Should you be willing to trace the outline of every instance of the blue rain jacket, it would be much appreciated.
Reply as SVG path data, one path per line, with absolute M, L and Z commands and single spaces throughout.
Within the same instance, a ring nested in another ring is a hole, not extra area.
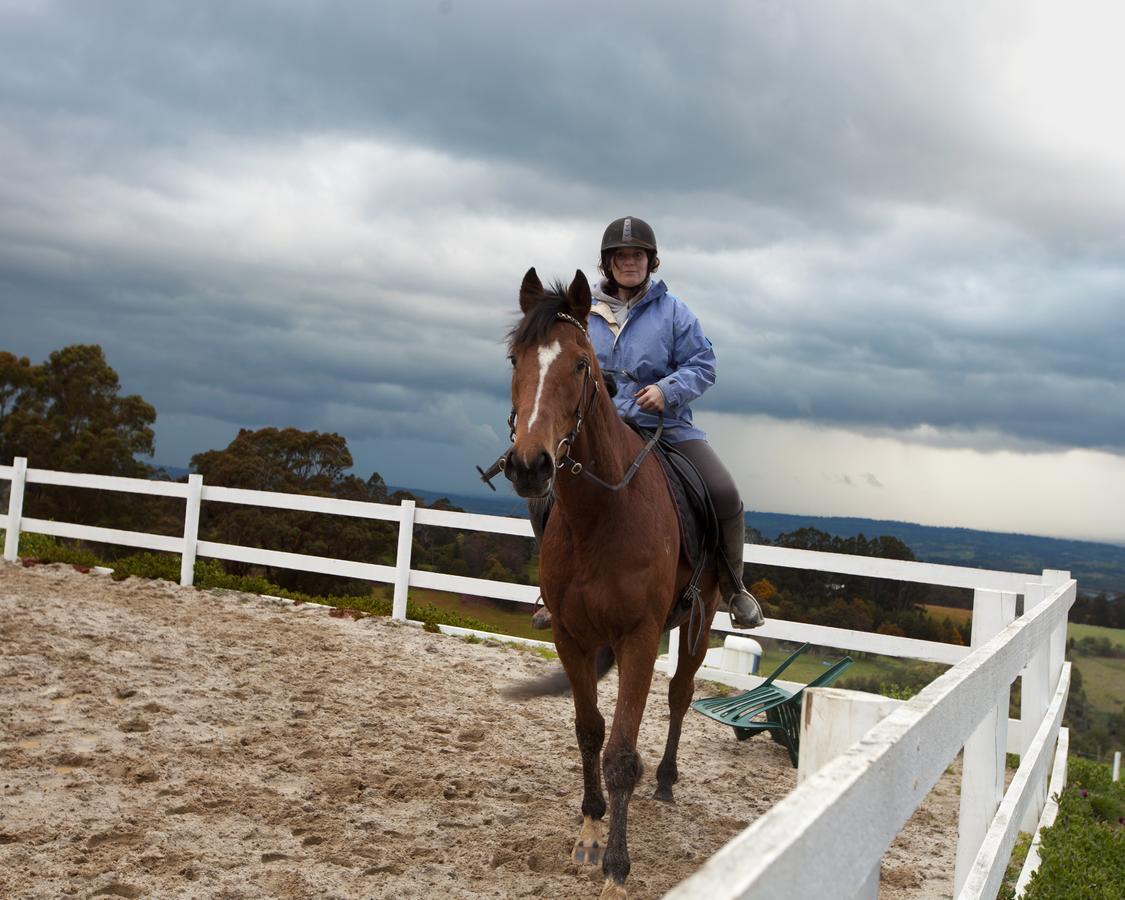
M 616 407 L 623 419 L 653 431 L 659 423 L 658 415 L 642 411 L 636 404 L 634 396 L 644 385 L 657 384 L 665 396 L 664 437 L 672 442 L 707 438 L 705 432 L 694 426 L 690 404 L 716 381 L 716 360 L 711 343 L 704 334 L 700 322 L 685 304 L 669 293 L 664 282 L 660 280 L 651 283 L 643 298 L 631 309 L 628 319 L 616 338 L 606 320 L 595 310 L 588 319 L 588 331 L 602 370 L 612 375 L 617 384 Z

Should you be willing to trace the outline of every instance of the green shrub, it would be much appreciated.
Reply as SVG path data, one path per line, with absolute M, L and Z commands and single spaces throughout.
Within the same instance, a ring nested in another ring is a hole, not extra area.
M 17 555 L 22 558 L 32 558 L 47 563 L 65 563 L 92 567 L 101 564 L 95 554 L 86 547 L 62 541 L 52 536 L 21 531 Z M 3 546 L 5 532 L 0 529 L 0 547 Z
M 150 552 L 141 552 L 122 557 L 114 561 L 112 579 L 119 581 L 131 577 L 166 580 L 178 582 L 180 578 L 180 569 L 181 559 L 179 555 L 162 554 Z
M 485 623 L 472 617 L 462 615 L 458 613 L 436 607 L 431 604 L 418 605 L 408 600 L 406 613 L 407 618 L 422 622 L 425 630 L 435 632 L 439 630 L 438 625 L 440 624 L 482 631 L 494 631 L 492 627 Z M 389 614 L 389 607 L 387 613 L 378 614 Z
M 1032 841 L 1032 835 L 1027 832 L 1019 832 L 1005 873 L 1004 879 L 997 894 L 997 900 L 1015 900 L 1015 885 L 1021 871 Z
M 1054 825 L 1043 832 L 1040 849 L 1041 863 L 1029 882 L 1024 898 L 1032 900 L 1119 900 L 1125 880 L 1125 783 L 1111 781 L 1109 766 L 1071 756 L 1068 761 L 1068 784 L 1059 798 L 1059 813 Z
M 947 668 L 939 664 L 902 663 L 897 661 L 890 664 L 887 671 L 876 674 L 842 677 L 838 683 L 841 688 L 878 694 L 895 699 L 908 700 L 941 674 Z

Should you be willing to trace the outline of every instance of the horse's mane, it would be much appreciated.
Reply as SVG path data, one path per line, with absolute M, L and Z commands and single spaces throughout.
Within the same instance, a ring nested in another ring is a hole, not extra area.
M 508 335 L 509 352 L 513 354 L 531 344 L 540 344 L 545 341 L 550 330 L 555 325 L 557 313 L 568 311 L 569 306 L 567 296 L 568 286 L 556 279 L 549 287 L 544 289 L 543 298 L 511 330 Z

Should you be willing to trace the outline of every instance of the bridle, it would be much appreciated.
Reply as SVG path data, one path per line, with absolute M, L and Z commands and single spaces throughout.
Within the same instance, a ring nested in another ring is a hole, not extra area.
M 556 468 L 569 470 L 571 474 L 585 478 L 608 490 L 618 491 L 626 487 L 639 469 L 644 460 L 659 440 L 663 431 L 663 411 L 658 427 L 629 467 L 621 481 L 611 484 L 601 479 L 582 464 L 571 457 L 569 453 L 581 430 L 582 425 L 600 390 L 600 382 L 592 377 L 589 361 L 583 361 L 581 365 L 583 372 L 583 385 L 573 417 L 574 424 L 568 433 L 560 440 L 555 452 Z M 482 479 L 491 487 L 490 477 L 504 470 L 510 450 L 502 456 L 488 473 L 481 471 Z M 590 344 L 589 335 L 586 328 L 578 319 L 559 311 L 554 318 L 576 326 Z M 517 416 L 514 406 L 509 415 L 510 442 L 515 443 Z
M 579 400 L 573 415 L 574 425 L 565 437 L 561 439 L 556 449 L 555 458 L 560 458 L 570 447 L 577 438 L 587 413 L 600 390 L 600 383 L 592 378 L 589 362 L 584 360 L 579 364 L 583 371 L 583 384 Z M 589 343 L 589 335 L 584 325 L 577 319 L 565 313 L 557 312 L 555 318 L 569 323 L 578 328 Z M 510 441 L 514 444 L 516 431 L 517 413 L 513 406 L 508 419 L 510 434 Z M 588 389 L 592 383 L 592 390 Z M 556 467 L 562 468 L 562 464 Z

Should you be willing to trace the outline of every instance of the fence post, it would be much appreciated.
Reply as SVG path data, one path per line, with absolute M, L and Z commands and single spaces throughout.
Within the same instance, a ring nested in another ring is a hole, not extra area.
M 1050 639 L 1034 651 L 1021 676 L 1020 730 L 1021 758 L 1025 755 L 1045 714 L 1049 702 L 1050 666 Z M 1032 801 L 1028 804 L 1019 829 L 1031 833 L 1036 831 L 1046 800 L 1046 783 L 1032 789 Z M 1026 585 L 1024 596 L 1024 616 L 1045 600 L 1050 590 L 1048 584 L 1040 581 Z
M 901 705 L 902 701 L 865 693 L 836 688 L 809 688 L 803 696 L 798 762 L 798 783 L 802 782 L 830 761 L 848 750 L 872 728 Z M 876 860 L 862 886 L 850 896 L 850 900 L 874 900 L 878 897 L 881 860 Z
M 679 646 L 680 630 L 677 626 L 669 631 L 668 656 L 668 662 L 667 677 L 674 677 L 678 665 L 678 656 Z
M 189 474 L 188 479 L 188 490 L 186 504 L 184 535 L 184 543 L 181 561 L 180 585 L 185 586 L 192 586 L 194 578 L 194 566 L 196 559 L 198 532 L 203 476 L 199 474 Z
M 4 550 L 4 559 L 13 563 L 17 558 L 27 466 L 27 459 L 23 457 L 16 457 L 13 461 L 13 470 L 9 500 L 8 525 L 6 532 Z
M 1115 751 L 1112 772 L 1112 781 L 1116 783 L 1119 779 L 1120 775 L 1121 757 L 1121 751 Z
M 829 687 L 807 688 L 803 696 L 798 759 L 798 785 L 833 759 L 844 753 L 876 725 L 902 705 L 903 701 L 858 691 Z
M 1051 635 L 1048 665 L 1049 677 L 1049 691 L 1052 696 L 1057 687 L 1065 657 L 1067 630 L 1067 617 L 1064 617 Z M 1043 570 L 1043 583 L 1048 586 L 1048 592 L 1070 580 L 1070 572 L 1057 570 Z
M 953 896 L 960 894 L 1004 794 L 1008 714 L 1010 686 L 1006 686 L 996 697 L 997 704 L 981 721 L 964 746 L 955 876 Z M 986 643 L 1013 621 L 1015 616 L 1015 594 L 978 589 L 974 591 L 971 639 L 971 647 L 976 648 Z
M 412 548 L 415 507 L 415 500 L 402 500 L 401 505 L 401 514 L 396 559 L 396 573 L 393 602 L 392 617 L 397 620 L 404 621 L 406 616 Z

